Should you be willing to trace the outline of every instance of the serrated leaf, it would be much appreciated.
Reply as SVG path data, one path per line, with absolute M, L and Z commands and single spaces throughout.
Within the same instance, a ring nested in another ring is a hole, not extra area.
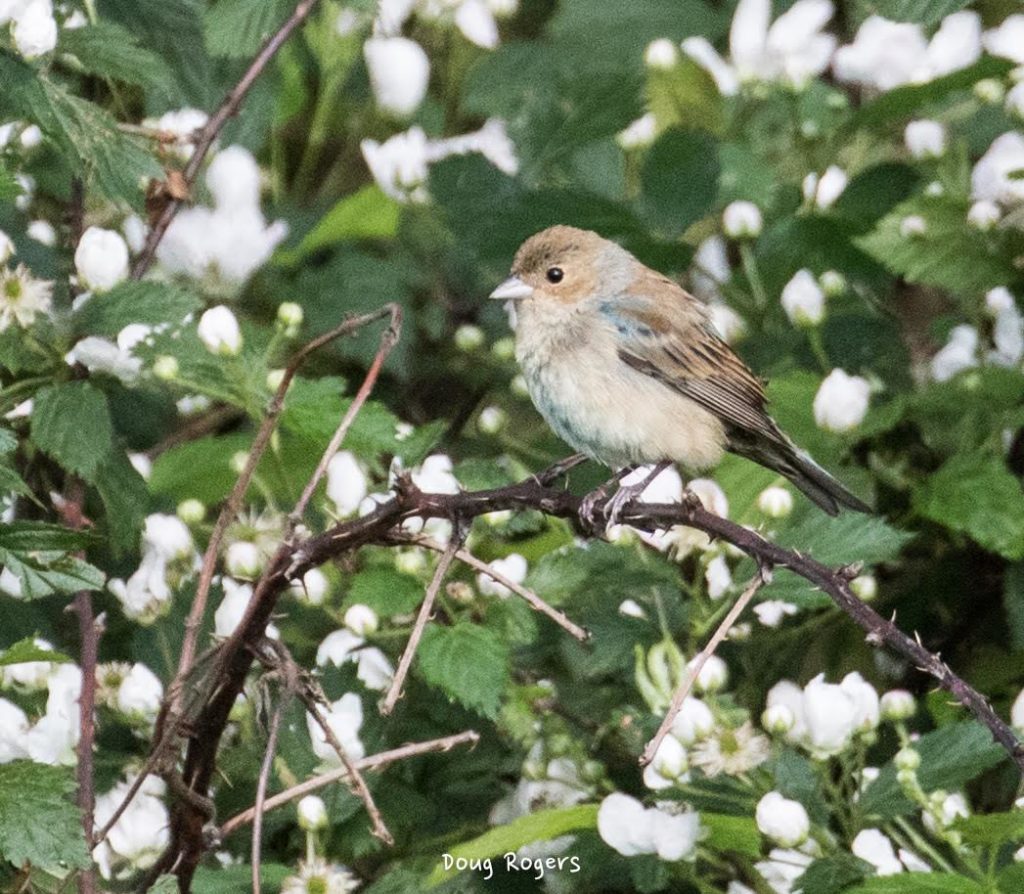
M 928 733 L 916 742 L 914 747 L 921 755 L 921 765 L 918 771 L 918 777 L 925 792 L 937 789 L 956 790 L 986 770 L 1007 758 L 1006 751 L 993 741 L 990 732 L 978 722 L 965 721 Z M 913 803 L 903 794 L 897 779 L 897 769 L 891 760 L 862 795 L 861 807 L 867 816 L 876 816 L 886 819 L 906 814 L 915 809 Z
M 62 653 L 51 650 L 43 649 L 37 646 L 34 637 L 28 637 L 15 643 L 0 653 L 0 666 L 7 666 L 32 662 L 66 663 L 73 660 Z
M 755 858 L 761 855 L 761 836 L 753 817 L 728 815 L 702 812 L 700 817 L 701 823 L 709 832 L 706 844 L 716 850 L 742 854 Z
M 521 817 L 507 824 L 497 827 L 470 841 L 448 848 L 447 852 L 453 859 L 482 860 L 517 851 L 527 844 L 552 840 L 573 831 L 596 828 L 599 804 L 584 804 L 569 807 L 544 810 Z M 433 887 L 458 873 L 454 867 L 446 868 L 442 861 L 436 867 L 427 881 L 427 887 Z
M 71 382 L 42 389 L 36 394 L 31 421 L 31 438 L 36 445 L 65 469 L 90 482 L 94 481 L 98 469 L 112 452 L 113 430 L 106 397 L 102 392 L 87 382 Z
M 507 647 L 493 631 L 477 625 L 461 622 L 452 627 L 429 625 L 424 632 L 418 653 L 419 670 L 426 681 L 466 707 L 492 719 L 497 716 L 501 696 L 508 681 L 509 675 Z
M 855 887 L 844 890 L 843 894 L 988 894 L 991 889 L 965 876 L 942 873 L 926 873 L 914 872 L 867 879 Z
M 1013 811 L 957 818 L 953 828 L 962 835 L 966 844 L 974 846 L 993 847 L 1006 843 L 1018 845 L 1024 837 L 1024 812 L 1017 810 Z
M 30 600 L 57 593 L 72 593 L 82 590 L 96 591 L 104 588 L 106 577 L 100 570 L 80 559 L 58 553 L 46 552 L 37 554 L 17 553 L 0 548 L 0 564 L 17 577 L 21 585 L 21 598 Z
M 928 285 L 958 293 L 973 294 L 1004 284 L 1014 276 L 1012 249 L 1006 246 L 1006 234 L 984 235 L 966 226 L 967 205 L 944 197 L 917 197 L 898 205 L 880 221 L 870 233 L 855 240 L 855 244 L 877 260 L 893 273 L 913 283 Z M 903 221 L 909 217 L 920 217 L 926 226 L 923 233 L 908 235 L 903 234 Z
M 76 789 L 71 770 L 20 760 L 0 765 L 0 856 L 17 867 L 30 864 L 39 868 L 65 872 L 75 868 L 87 868 L 90 864 L 78 808 L 72 803 L 70 795 Z
M 47 551 L 45 552 L 61 551 L 66 552 L 87 547 L 95 539 L 87 533 L 47 523 L 30 521 L 18 521 L 0 526 L 0 548 L 15 552 Z
M 394 569 L 372 568 L 361 572 L 354 577 L 346 602 L 353 604 L 366 604 L 379 614 L 386 616 L 412 612 L 422 602 L 425 592 L 424 585 L 417 579 Z
M 170 71 L 161 58 L 149 50 L 139 46 L 137 39 L 129 30 L 117 24 L 101 21 L 78 28 L 62 29 L 60 35 L 59 51 L 74 55 L 84 70 L 91 74 L 145 87 L 154 87 L 165 83 L 170 76 Z
M 294 6 L 293 0 L 220 0 L 214 6 L 206 11 L 204 18 L 205 33 L 208 50 L 213 57 L 246 58 L 253 55 L 269 35 L 275 31 L 280 23 Z
M 720 168 L 717 141 L 707 133 L 673 128 L 662 134 L 647 153 L 642 172 L 643 204 L 654 223 L 670 237 L 679 236 L 691 225 L 708 213 L 717 198 Z
M 96 478 L 96 486 L 104 505 L 110 544 L 116 553 L 122 554 L 137 548 L 148 507 L 149 491 L 145 481 L 122 451 L 114 451 L 99 469 Z
M 852 884 L 864 879 L 875 871 L 871 864 L 848 853 L 839 852 L 832 855 L 814 860 L 794 883 L 794 889 L 806 894 L 837 894 L 846 890 Z
M 192 293 L 173 284 L 152 281 L 124 282 L 105 293 L 93 295 L 74 315 L 75 331 L 85 334 L 109 337 L 115 337 L 125 326 L 135 323 L 156 327 L 163 325 L 179 326 L 187 315 L 196 311 L 201 305 L 200 299 Z
M 872 15 L 879 15 L 891 21 L 916 23 L 928 28 L 938 24 L 947 16 L 964 8 L 969 5 L 970 0 L 857 0 L 856 11 L 858 20 L 863 20 Z
M 383 193 L 377 185 L 371 184 L 341 199 L 325 214 L 303 238 L 295 250 L 283 250 L 278 253 L 280 261 L 287 264 L 298 263 L 316 251 L 343 241 L 371 238 L 388 238 L 396 234 L 399 218 L 399 204 Z
M 957 454 L 925 480 L 914 493 L 914 507 L 921 515 L 952 530 L 965 533 L 982 546 L 1007 558 L 1016 560 L 1024 558 L 1024 498 L 1019 481 L 1007 468 L 1001 457 L 985 453 Z

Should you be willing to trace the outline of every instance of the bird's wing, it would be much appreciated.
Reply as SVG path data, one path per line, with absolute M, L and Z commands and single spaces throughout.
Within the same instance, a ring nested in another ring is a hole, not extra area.
M 674 282 L 645 268 L 628 293 L 602 302 L 600 308 L 603 318 L 615 328 L 619 358 L 633 368 L 658 380 L 716 415 L 730 428 L 775 435 L 778 430 L 766 412 L 766 398 L 760 381 L 716 332 L 702 304 Z

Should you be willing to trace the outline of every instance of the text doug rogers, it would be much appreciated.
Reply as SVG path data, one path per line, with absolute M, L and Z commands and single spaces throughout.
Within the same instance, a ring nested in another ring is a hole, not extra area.
M 505 872 L 531 872 L 538 881 L 549 871 L 566 871 L 570 873 L 578 873 L 581 869 L 579 858 L 575 856 L 545 857 L 532 858 L 519 856 L 513 852 L 507 852 L 497 861 L 499 866 L 503 864 Z M 472 859 L 461 857 L 455 857 L 448 853 L 442 854 L 443 869 L 447 870 L 454 869 L 458 871 L 477 871 L 483 873 L 483 880 L 490 880 L 494 874 L 496 860 L 491 858 L 480 858 Z

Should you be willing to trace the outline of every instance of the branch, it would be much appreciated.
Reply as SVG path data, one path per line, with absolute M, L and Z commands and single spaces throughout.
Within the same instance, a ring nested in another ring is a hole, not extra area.
M 479 740 L 479 736 L 473 729 L 461 733 L 429 741 L 408 744 L 401 747 L 351 762 L 357 770 L 379 770 L 393 763 L 429 753 L 446 752 L 457 746 L 464 744 L 475 745 Z M 262 808 L 265 813 L 347 778 L 351 775 L 346 768 L 342 767 L 317 776 L 266 799 Z M 220 829 L 220 838 L 225 838 L 243 826 L 253 821 L 258 809 L 254 806 L 239 813 L 227 820 Z
M 250 89 L 278 51 L 291 35 L 308 17 L 319 0 L 300 0 L 292 13 L 275 34 L 268 38 L 240 79 L 229 92 L 203 128 L 199 129 L 194 140 L 194 150 L 182 174 L 187 190 L 191 189 L 207 154 L 228 120 L 236 114 Z M 152 265 L 157 248 L 167 229 L 181 207 L 181 200 L 170 197 L 149 232 L 145 244 L 132 269 L 132 279 L 140 280 Z

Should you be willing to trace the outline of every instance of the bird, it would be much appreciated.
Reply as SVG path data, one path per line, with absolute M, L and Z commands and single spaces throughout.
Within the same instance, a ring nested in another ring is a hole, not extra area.
M 516 357 L 535 407 L 558 436 L 585 456 L 620 472 L 584 499 L 580 515 L 595 527 L 608 487 L 637 466 L 655 464 L 655 470 L 639 483 L 621 487 L 601 512 L 609 525 L 660 471 L 674 462 L 690 472 L 703 472 L 716 466 L 727 450 L 781 474 L 827 514 L 836 516 L 842 507 L 869 514 L 873 510 L 792 442 L 768 413 L 764 385 L 716 331 L 706 305 L 668 277 L 644 265 L 626 249 L 592 231 L 557 224 L 527 238 L 516 253 L 509 275 L 488 297 L 505 302 L 515 334 Z

